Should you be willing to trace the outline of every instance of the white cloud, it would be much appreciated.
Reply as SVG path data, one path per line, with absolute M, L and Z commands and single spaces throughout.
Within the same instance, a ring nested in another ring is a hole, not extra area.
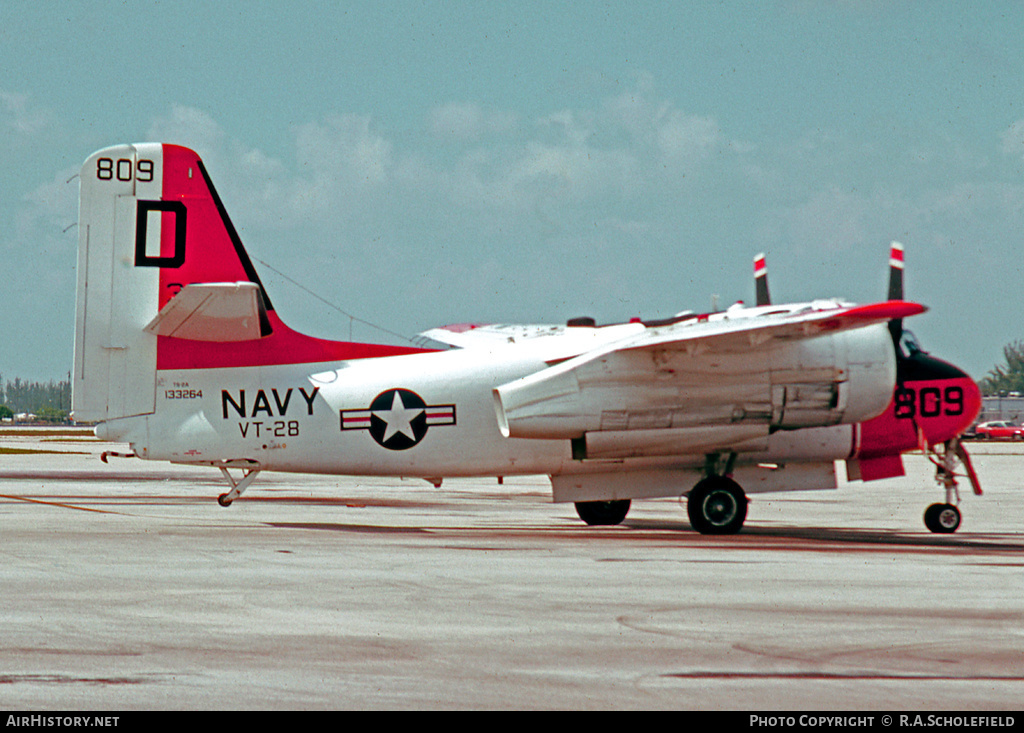
M 720 148 L 732 147 L 735 151 L 746 147 L 728 139 L 712 116 L 697 114 L 680 109 L 670 102 L 653 98 L 649 83 L 639 90 L 620 94 L 603 101 L 596 118 L 601 128 L 602 137 L 609 136 L 631 146 L 646 150 L 664 163 L 663 157 L 693 164 Z
M 427 115 L 422 136 L 412 136 L 425 145 L 413 149 L 408 135 L 400 139 L 367 115 L 339 114 L 294 126 L 294 161 L 276 159 L 235 139 L 206 111 L 178 104 L 149 125 L 150 138 L 187 145 L 202 154 L 226 200 L 242 201 L 250 221 L 275 228 L 302 225 L 336 226 L 354 216 L 393 215 L 411 205 L 459 216 L 469 210 L 478 218 L 497 217 L 507 230 L 509 216 L 534 215 L 547 230 L 554 217 L 562 220 L 623 202 L 647 199 L 668 206 L 684 187 L 698 183 L 695 173 L 708 166 L 714 152 L 728 152 L 713 159 L 717 176 L 722 170 L 741 171 L 737 150 L 712 116 L 688 113 L 667 101 L 655 99 L 649 79 L 634 90 L 598 100 L 592 108 L 564 109 L 536 118 L 531 125 L 521 124 L 513 113 L 467 101 L 439 105 Z
M 1024 119 L 1020 119 L 1010 125 L 1001 135 L 1002 148 L 1003 152 L 1013 155 L 1024 157 Z
M 77 220 L 78 190 L 77 180 L 74 176 L 79 172 L 77 168 L 69 168 L 56 173 L 52 179 L 26 194 L 23 198 L 25 205 L 19 212 L 20 223 L 26 233 L 37 226 L 54 231 L 62 230 Z
M 537 118 L 531 126 L 518 128 L 515 135 L 486 137 L 483 133 L 500 127 L 488 122 L 502 115 L 486 113 L 477 105 L 463 102 L 436 109 L 430 119 L 432 132 L 445 132 L 446 140 L 466 143 L 457 161 L 438 173 L 454 196 L 466 203 L 473 201 L 516 211 L 535 209 L 542 198 L 548 207 L 557 202 L 586 206 L 604 206 L 615 200 L 633 200 L 645 194 L 656 200 L 678 192 L 680 185 L 692 185 L 696 172 L 710 160 L 712 153 L 726 151 L 731 155 L 716 160 L 716 166 L 729 168 L 748 147 L 729 140 L 712 117 L 687 113 L 668 102 L 651 99 L 650 84 L 641 84 L 638 90 L 605 98 L 591 109 L 565 109 Z
M 486 110 L 477 103 L 469 102 L 452 102 L 431 110 L 428 117 L 428 127 L 435 136 L 465 142 L 477 141 L 486 136 L 506 134 L 514 129 L 517 123 L 517 117 L 510 112 Z
M 429 120 L 432 132 L 438 135 L 446 135 L 461 139 L 476 139 L 481 134 L 483 113 L 479 105 L 471 103 L 451 103 L 432 110 Z
M 666 155 L 672 157 L 688 157 L 702 158 L 724 143 L 724 138 L 718 126 L 712 118 L 686 114 L 679 110 L 669 110 L 656 123 L 658 148 Z
M 603 150 L 577 142 L 564 145 L 548 145 L 531 141 L 523 150 L 508 175 L 508 182 L 514 189 L 526 194 L 542 194 L 581 204 L 594 203 L 607 197 L 631 197 L 633 193 L 631 185 L 638 177 L 638 161 L 631 151 L 624 149 Z
M 48 110 L 40 108 L 33 103 L 28 95 L 0 91 L 0 117 L 3 127 L 13 131 L 18 135 L 27 136 L 35 135 L 54 126 L 55 120 L 53 113 Z
M 309 172 L 335 182 L 364 182 L 370 184 L 380 184 L 386 182 L 392 165 L 392 143 L 383 136 L 371 130 L 371 117 L 345 113 L 331 117 L 323 122 L 306 123 L 297 128 L 296 143 L 297 160 L 303 175 Z
M 30 95 L 16 93 L 0 90 L 0 149 L 10 156 L 31 155 L 30 151 L 37 151 L 41 146 L 50 147 L 64 138 L 59 120 L 52 110 L 37 105 Z M 5 161 L 14 165 L 13 159 Z
M 174 105 L 169 116 L 159 117 L 153 120 L 147 133 L 150 140 L 181 145 L 200 151 L 203 156 L 219 154 L 228 138 L 216 121 L 207 113 L 201 110 L 181 105 Z

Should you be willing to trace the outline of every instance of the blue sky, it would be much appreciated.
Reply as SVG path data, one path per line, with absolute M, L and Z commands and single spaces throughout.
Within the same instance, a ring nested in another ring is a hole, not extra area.
M 120 142 L 161 141 L 189 145 L 202 155 L 281 316 L 292 326 L 319 336 L 390 342 L 440 324 L 460 322 L 556 322 L 586 314 L 606 323 L 753 300 L 752 257 L 766 251 L 776 301 L 838 296 L 862 303 L 884 298 L 888 244 L 896 238 L 906 246 L 908 296 L 931 309 L 908 323 L 927 349 L 981 377 L 1001 359 L 1003 345 L 1024 337 L 1021 241 L 1024 237 L 1024 5 L 1018 2 L 509 2 L 6 2 L 0 3 L 0 262 L 6 275 L 0 300 L 0 375 L 59 380 L 71 369 L 77 230 L 77 170 L 92 150 Z

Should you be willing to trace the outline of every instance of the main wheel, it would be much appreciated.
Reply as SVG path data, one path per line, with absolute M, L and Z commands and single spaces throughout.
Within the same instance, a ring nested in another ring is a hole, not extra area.
M 952 533 L 956 531 L 960 525 L 962 517 L 958 508 L 951 504 L 936 503 L 929 506 L 924 515 L 924 521 L 927 528 L 934 533 Z
M 631 506 L 630 500 L 614 500 L 608 501 L 575 502 L 575 508 L 580 518 L 589 525 L 596 526 L 618 525 L 624 520 Z
M 748 501 L 744 491 L 735 481 L 726 477 L 713 476 L 700 481 L 688 495 L 687 510 L 690 522 L 694 529 L 703 534 L 732 534 L 741 531 L 747 512 Z

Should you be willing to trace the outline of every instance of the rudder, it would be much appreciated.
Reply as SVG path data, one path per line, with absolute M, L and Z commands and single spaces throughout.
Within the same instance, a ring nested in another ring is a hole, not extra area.
M 72 407 L 76 421 L 102 421 L 120 417 L 153 413 L 155 400 L 156 342 L 142 330 L 154 314 L 160 272 L 154 268 L 136 267 L 137 200 L 161 200 L 162 149 L 160 144 L 112 146 L 92 154 L 83 165 L 80 180 L 79 241 L 77 273 L 76 320 Z

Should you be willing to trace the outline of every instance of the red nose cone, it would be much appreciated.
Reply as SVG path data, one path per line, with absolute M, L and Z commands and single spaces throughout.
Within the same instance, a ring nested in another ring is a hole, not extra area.
M 982 408 L 982 396 L 976 383 L 963 371 L 948 363 L 924 354 L 918 354 L 899 365 L 902 379 L 894 395 L 894 416 L 899 420 L 911 420 L 929 446 L 945 442 L 962 434 L 976 419 Z
M 861 458 L 894 455 L 921 447 L 922 443 L 933 446 L 959 436 L 975 421 L 982 407 L 982 397 L 977 384 L 963 370 L 921 352 L 911 357 L 901 360 L 898 366 L 898 381 L 890 407 L 881 415 L 861 425 L 861 435 L 858 453 Z
M 974 423 L 982 408 L 982 396 L 979 388 L 973 379 L 965 374 L 959 379 L 944 380 L 941 388 L 943 397 L 942 414 L 931 418 L 926 416 L 922 426 L 929 445 L 941 443 L 961 435 Z M 961 411 L 958 406 L 962 398 L 963 409 Z

